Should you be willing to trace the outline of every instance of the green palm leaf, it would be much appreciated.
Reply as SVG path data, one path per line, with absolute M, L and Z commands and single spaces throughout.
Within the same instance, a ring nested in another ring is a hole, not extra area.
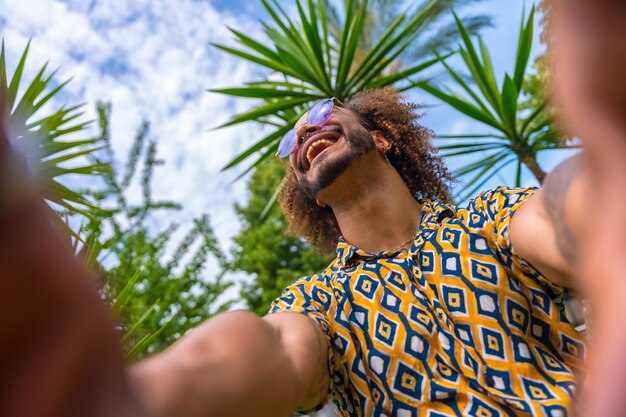
M 36 177 L 45 199 L 73 213 L 85 213 L 85 207 L 95 208 L 86 196 L 62 184 L 61 177 L 68 175 L 99 175 L 109 169 L 108 164 L 90 163 L 85 157 L 102 148 L 96 138 L 66 139 L 70 134 L 81 134 L 90 123 L 77 121 L 82 114 L 82 106 L 53 108 L 51 112 L 40 114 L 44 105 L 50 105 L 66 85 L 69 80 L 54 86 L 54 72 L 49 73 L 45 64 L 30 82 L 26 82 L 23 77 L 29 51 L 30 41 L 26 46 L 12 75 L 7 72 L 4 44 L 3 40 L 0 52 L 0 101 L 0 117 L 7 121 L 10 136 L 15 146 L 23 152 L 31 170 Z
M 242 87 L 211 89 L 210 91 L 237 97 L 261 99 L 261 103 L 249 111 L 236 115 L 220 127 L 255 122 L 273 126 L 272 130 L 230 161 L 223 169 L 231 168 L 258 154 L 258 158 L 249 166 L 249 170 L 272 154 L 283 135 L 305 109 L 321 98 L 332 97 L 345 101 L 358 92 L 365 89 L 392 85 L 401 90 L 415 87 L 411 78 L 434 66 L 439 60 L 433 55 L 422 55 L 408 59 L 407 52 L 429 33 L 435 32 L 443 16 L 452 19 L 449 9 L 453 5 L 463 6 L 468 0 L 425 0 L 414 6 L 400 6 L 401 1 L 373 0 L 344 0 L 342 10 L 325 0 L 295 0 L 296 14 L 291 18 L 275 0 L 261 0 L 271 19 L 261 24 L 269 41 L 259 41 L 232 28 L 235 46 L 215 44 L 221 51 L 261 66 L 271 74 L 265 79 L 248 83 Z M 482 24 L 473 19 L 475 30 L 490 22 L 484 18 Z M 443 60 L 450 55 L 446 49 Z M 385 8 L 392 13 L 380 13 Z
M 529 168 L 539 182 L 543 181 L 545 174 L 537 162 L 537 154 L 543 150 L 572 147 L 563 141 L 554 126 L 552 115 L 545 112 L 546 100 L 537 101 L 529 105 L 524 104 L 522 92 L 524 79 L 528 74 L 528 64 L 532 46 L 534 7 L 526 18 L 522 18 L 513 74 L 505 74 L 499 86 L 496 80 L 489 51 L 479 36 L 476 44 L 460 19 L 455 18 L 462 41 L 459 49 L 465 69 L 471 76 L 471 83 L 467 81 L 446 63 L 445 58 L 441 58 L 440 62 L 451 77 L 451 86 L 436 86 L 429 82 L 416 83 L 420 88 L 471 119 L 489 127 L 492 131 L 488 134 L 440 135 L 446 142 L 439 147 L 446 158 L 472 155 L 478 158 L 460 167 L 455 173 L 465 179 L 463 199 L 469 196 L 499 171 L 512 163 L 516 163 L 515 185 L 522 183 L 522 166 Z M 483 155 L 491 151 L 490 157 Z

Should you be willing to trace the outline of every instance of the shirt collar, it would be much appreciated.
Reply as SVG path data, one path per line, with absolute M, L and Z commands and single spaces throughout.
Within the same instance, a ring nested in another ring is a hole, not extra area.
M 426 199 L 419 202 L 422 206 L 421 220 L 419 229 L 415 237 L 411 248 L 411 252 L 418 250 L 423 242 L 423 238 L 428 236 L 434 230 L 438 228 L 442 221 L 446 218 L 455 216 L 456 211 L 454 206 L 445 204 L 438 201 L 433 201 Z M 370 252 L 361 249 L 351 245 L 344 240 L 341 236 L 337 244 L 336 254 L 339 267 L 350 265 L 350 261 L 354 259 L 369 259 L 388 258 L 397 255 L 400 251 L 382 251 L 378 253 Z

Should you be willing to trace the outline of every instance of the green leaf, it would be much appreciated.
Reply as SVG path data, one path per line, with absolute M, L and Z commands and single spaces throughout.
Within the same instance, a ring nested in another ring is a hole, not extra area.
M 502 148 L 502 146 L 500 145 L 495 146 L 491 145 L 493 146 L 485 146 L 473 148 L 459 150 L 455 152 L 442 152 L 442 157 L 447 158 L 464 155 L 468 155 L 474 153 L 497 149 Z
M 271 209 L 276 203 L 278 195 L 280 191 L 280 187 L 277 187 L 260 214 L 260 219 L 264 221 L 267 217 Z
M 237 178 L 238 179 L 242 178 L 248 173 L 257 167 L 262 163 L 269 157 L 276 154 L 278 148 L 278 144 L 277 142 L 268 147 L 258 158 L 255 162 L 243 171 Z
M 256 120 L 261 117 L 278 113 L 279 111 L 291 108 L 309 101 L 308 97 L 303 98 L 298 98 L 269 103 L 258 107 L 251 111 L 234 116 L 230 121 L 218 127 L 219 128 L 230 126 L 244 122 Z
M 458 143 L 449 145 L 437 146 L 439 150 L 462 149 L 466 149 L 478 147 L 490 146 L 507 147 L 508 144 L 505 142 L 483 142 L 479 141 L 474 143 Z
M 395 33 L 405 19 L 405 15 L 401 15 L 397 16 L 387 29 L 385 33 L 380 37 L 375 45 L 371 48 L 369 50 L 353 74 L 352 80 L 349 86 L 351 88 L 366 75 L 373 72 L 372 70 L 376 64 L 376 62 L 381 60 L 390 50 L 394 48 L 394 43 L 389 41 L 389 40 Z
M 503 127 L 488 113 L 462 99 L 448 94 L 432 86 L 426 82 L 418 84 L 420 88 L 448 104 L 457 110 L 471 118 L 491 126 L 499 130 L 504 131 Z
M 310 61 L 315 64 L 317 74 L 324 80 L 325 86 L 330 91 L 330 79 L 326 70 L 326 66 L 324 60 L 324 55 L 321 47 L 321 43 L 316 22 L 315 21 L 309 22 L 300 1 L 296 2 L 302 23 L 302 25 L 307 42 L 302 42 L 302 46 L 308 50 L 313 59 Z M 312 18 L 315 16 L 311 1 L 309 0 L 307 6 Z
M 489 110 L 482 100 L 469 86 L 456 71 L 453 70 L 445 61 L 446 57 L 441 57 L 435 53 L 438 59 L 450 75 L 451 75 L 458 85 L 460 85 L 465 91 L 483 111 L 483 112 L 491 114 Z
M 454 175 L 459 176 L 465 175 L 476 170 L 481 169 L 486 165 L 497 159 L 500 160 L 507 155 L 506 149 L 483 159 L 477 160 L 473 162 L 469 163 L 462 167 L 454 171 Z
M 491 176 L 486 175 L 488 171 L 495 172 L 499 171 L 516 159 L 512 158 L 500 163 L 500 165 L 496 167 L 495 164 L 498 162 L 490 163 L 489 165 L 484 171 L 478 174 L 471 180 L 471 184 L 465 184 L 464 189 L 465 193 L 461 199 L 461 200 L 465 200 L 473 196 L 479 190 L 483 187 L 485 183 L 491 179 Z M 473 184 L 473 188 L 467 189 Z
M 105 148 L 104 144 L 103 146 L 98 147 L 79 150 L 69 153 L 49 158 L 42 161 L 42 166 L 46 167 L 55 166 L 61 163 L 87 155 L 91 154 Z
M 325 55 L 326 65 L 325 72 L 329 78 L 332 76 L 332 71 L 331 50 L 327 25 L 327 21 L 325 9 L 323 1 L 317 1 L 318 8 L 319 14 L 319 19 L 321 23 L 322 31 L 322 47 Z M 310 6 L 310 15 L 313 16 L 315 15 L 314 11 Z M 309 0 L 309 3 L 313 3 L 313 0 Z M 328 81 L 330 86 L 330 79 L 329 81 Z
M 283 137 L 291 128 L 292 124 L 288 124 L 267 135 L 266 137 L 255 143 L 243 152 L 237 156 L 225 165 L 222 169 L 222 171 L 233 167 L 237 165 L 251 155 L 263 149 L 270 144 L 277 141 L 278 139 Z M 294 120 L 294 124 L 298 120 Z
M 348 74 L 351 67 L 353 59 L 357 49 L 359 39 L 360 39 L 361 30 L 367 9 L 368 0 L 364 0 L 358 9 L 356 17 L 353 19 L 346 17 L 346 25 L 344 28 L 344 38 L 342 39 L 341 48 L 339 54 L 339 61 L 337 73 L 336 85 L 340 93 L 342 93 L 340 98 L 345 99 L 347 95 L 344 89 L 348 82 Z M 351 10 L 353 0 L 347 0 L 346 14 L 351 16 L 352 10 Z M 345 30 L 346 26 L 350 28 Z
M 533 5 L 525 28 L 522 20 L 522 23 L 519 36 L 514 75 L 514 84 L 517 90 L 521 90 L 523 81 L 530 56 L 531 48 L 532 47 L 533 33 L 534 17 L 535 9 Z
M 269 4 L 266 0 L 261 0 L 262 4 L 264 5 L 265 9 L 283 32 L 288 32 L 289 30 L 288 26 L 283 22 L 273 8 Z M 280 11 L 286 19 L 289 19 L 287 15 L 276 1 L 274 1 L 274 6 L 275 4 L 276 9 Z
M 428 68 L 440 61 L 439 57 L 437 57 L 403 71 L 397 73 L 382 77 L 368 85 L 368 88 L 374 88 L 392 85 L 398 81 L 406 79 L 411 76 Z M 445 57 L 452 55 L 451 53 Z
M 441 139 L 445 140 L 450 139 L 471 139 L 490 138 L 494 138 L 501 139 L 506 141 L 508 137 L 490 134 L 471 134 L 451 135 L 447 135 L 437 134 L 434 139 Z
M 127 360 L 131 361 L 137 358 L 138 355 L 160 335 L 169 324 L 173 321 L 177 314 L 173 314 L 158 330 L 148 335 L 147 335 L 136 344 L 127 355 Z
M 271 60 L 276 61 L 280 61 L 280 56 L 275 52 L 261 43 L 234 29 L 229 27 L 228 29 L 237 37 L 240 43 L 246 46 L 252 50 L 262 55 Z
M 526 131 L 531 124 L 536 118 L 542 114 L 547 105 L 547 101 L 545 100 L 537 106 L 530 115 L 526 118 L 522 124 L 520 131 L 520 136 L 523 137 L 526 135 Z M 547 125 L 552 123 L 552 120 L 550 120 L 545 123 Z
M 430 21 L 433 8 L 436 4 L 438 0 L 431 0 L 428 4 L 421 9 L 411 20 L 404 29 L 398 33 L 389 41 L 390 47 L 386 52 L 387 56 L 383 59 L 374 61 L 374 66 L 370 72 L 366 74 L 367 76 L 362 79 L 357 81 L 366 89 L 370 84 L 379 74 L 383 74 L 385 68 L 389 67 L 412 43 L 419 35 L 426 26 L 426 23 Z
M 120 313 L 129 301 L 133 291 L 134 291 L 134 286 L 137 281 L 141 275 L 142 270 L 141 268 L 136 270 L 132 277 L 126 282 L 126 284 L 119 293 L 116 299 L 112 304 L 111 308 L 115 314 L 120 314 Z
M 212 43 L 213 46 L 221 50 L 230 54 L 258 64 L 266 67 L 273 70 L 287 74 L 296 77 L 299 76 L 294 72 L 287 66 L 278 61 L 268 60 L 241 50 L 215 43 Z
M 503 84 L 501 98 L 501 103 L 504 122 L 505 122 L 506 130 L 511 136 L 513 138 L 517 139 L 517 123 L 518 97 L 519 93 L 510 77 L 506 74 L 505 79 Z
M 269 99 L 272 98 L 299 97 L 307 97 L 310 101 L 312 98 L 310 93 L 291 90 L 282 90 L 275 88 L 256 88 L 244 87 L 242 88 L 232 88 L 210 89 L 209 91 L 238 97 L 257 98 Z
M 489 69 L 485 68 L 478 55 L 471 40 L 470 35 L 460 19 L 455 14 L 454 17 L 461 35 L 465 49 L 461 49 L 460 53 L 463 59 L 471 73 L 474 81 L 479 87 L 485 97 L 493 107 L 496 112 L 499 112 L 499 96 L 497 87 L 490 84 L 486 74 L 489 74 Z
M 483 79 L 486 86 L 486 90 L 491 92 L 492 98 L 498 90 L 497 82 L 495 77 L 495 73 L 490 54 L 482 38 L 478 38 L 481 54 L 483 64 L 481 70 L 482 68 Z
M 30 39 L 27 44 L 21 57 L 10 84 L 8 90 L 9 95 L 8 97 L 9 107 L 12 108 L 15 102 L 25 63 L 28 53 L 30 46 Z M 41 72 L 43 73 L 46 67 L 45 64 Z

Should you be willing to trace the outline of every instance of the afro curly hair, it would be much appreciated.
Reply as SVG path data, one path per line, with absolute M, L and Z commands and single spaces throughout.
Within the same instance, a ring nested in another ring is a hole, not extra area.
M 452 181 L 452 177 L 431 143 L 433 133 L 415 122 L 421 116 L 416 112 L 418 105 L 407 102 L 397 90 L 391 87 L 367 90 L 355 95 L 345 106 L 358 115 L 370 131 L 381 130 L 393 146 L 386 157 L 404 181 L 416 200 L 427 199 L 451 202 L 447 183 Z M 331 208 L 319 206 L 300 189 L 294 170 L 289 167 L 283 180 L 278 198 L 289 225 L 287 231 L 303 238 L 313 245 L 319 253 L 331 253 L 336 246 L 341 233 L 336 219 Z

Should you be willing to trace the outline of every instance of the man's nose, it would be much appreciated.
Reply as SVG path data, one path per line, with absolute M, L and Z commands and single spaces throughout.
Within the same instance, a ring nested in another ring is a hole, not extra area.
M 321 127 L 317 125 L 313 124 L 304 123 L 298 127 L 296 131 L 296 143 L 298 147 L 302 145 L 308 138 L 310 134 L 320 129 Z

